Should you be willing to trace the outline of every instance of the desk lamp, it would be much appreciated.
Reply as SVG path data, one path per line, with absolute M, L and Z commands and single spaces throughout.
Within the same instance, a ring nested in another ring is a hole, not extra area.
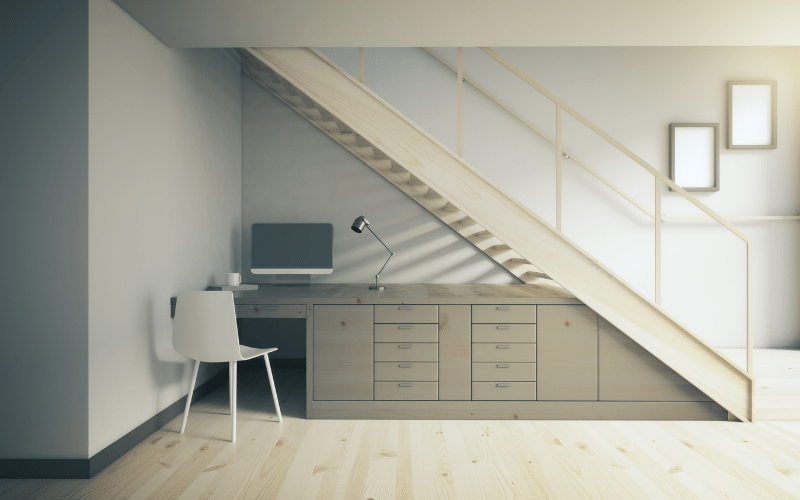
M 390 255 L 386 262 L 376 275 L 376 282 L 375 286 L 370 286 L 369 290 L 383 290 L 386 288 L 377 284 L 381 273 L 390 260 L 395 254 L 372 230 L 369 226 L 369 223 L 363 215 L 356 218 L 351 227 L 352 230 L 357 233 L 362 233 L 365 226 L 390 253 Z

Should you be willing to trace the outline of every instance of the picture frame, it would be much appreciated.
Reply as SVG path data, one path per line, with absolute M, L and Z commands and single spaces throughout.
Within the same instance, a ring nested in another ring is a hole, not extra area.
M 777 80 L 735 80 L 727 82 L 727 149 L 777 149 Z
M 720 187 L 719 162 L 719 123 L 674 123 L 669 125 L 670 141 L 670 179 L 687 191 L 719 191 Z

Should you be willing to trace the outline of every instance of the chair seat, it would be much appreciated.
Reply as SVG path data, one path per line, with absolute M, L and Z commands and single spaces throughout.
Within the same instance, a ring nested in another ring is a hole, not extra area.
M 241 355 L 244 360 L 248 360 L 258 356 L 263 356 L 263 355 L 277 350 L 277 348 L 271 348 L 263 349 L 240 345 L 239 347 Z

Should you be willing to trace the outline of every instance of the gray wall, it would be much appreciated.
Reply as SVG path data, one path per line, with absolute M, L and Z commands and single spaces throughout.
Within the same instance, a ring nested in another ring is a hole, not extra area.
M 499 53 L 663 173 L 668 174 L 668 124 L 712 122 L 721 123 L 721 191 L 695 195 L 721 215 L 797 215 L 800 211 L 800 62 L 800 49 L 783 47 L 647 47 L 591 48 L 501 48 Z M 731 234 L 708 223 L 666 222 L 663 229 L 662 305 L 674 316 L 718 348 L 745 345 L 745 245 Z M 563 163 L 563 229 L 566 235 L 647 296 L 654 297 L 654 222 L 570 160 Z M 555 149 L 466 84 L 464 91 L 464 158 L 552 224 L 555 220 Z M 800 347 L 800 261 L 800 226 L 795 222 L 735 222 L 755 242 L 755 342 L 757 347 Z M 456 76 L 420 49 L 367 49 L 365 84 L 454 150 L 456 142 Z M 738 79 L 773 79 L 778 81 L 778 148 L 773 150 L 726 150 L 724 145 L 726 114 L 726 81 Z M 464 72 L 554 138 L 555 106 L 478 49 L 464 49 Z M 578 157 L 620 186 L 646 207 L 654 207 L 653 178 L 565 114 L 564 145 Z M 678 195 L 662 189 L 663 215 L 695 215 L 699 212 Z M 356 49 L 323 49 L 324 53 L 357 77 L 358 70 Z M 454 64 L 456 51 L 451 48 L 439 51 Z
M 89 456 L 93 455 L 186 394 L 191 374 L 191 363 L 173 350 L 169 300 L 181 289 L 204 289 L 207 285 L 224 282 L 226 273 L 241 267 L 241 74 L 235 53 L 221 49 L 168 49 L 110 0 L 91 0 L 89 14 L 89 281 L 89 402 Z M 198 384 L 225 368 L 225 364 L 203 364 Z
M 88 365 L 88 227 L 87 223 L 88 183 L 87 156 L 88 132 L 88 52 L 88 19 L 86 2 L 64 2 L 58 0 L 42 2 L 14 2 L 3 7 L 0 35 L 0 239 L 0 266 L 5 284 L 0 291 L 0 329 L 3 341 L 0 357 L 4 375 L 0 390 L 0 458 L 83 458 L 87 457 Z

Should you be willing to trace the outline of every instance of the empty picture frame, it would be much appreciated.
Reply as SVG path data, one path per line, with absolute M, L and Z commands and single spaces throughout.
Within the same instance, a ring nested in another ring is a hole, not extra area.
M 752 81 L 728 81 L 727 86 L 727 148 L 732 149 L 773 149 L 777 147 L 777 105 L 776 92 L 777 82 L 773 80 L 754 80 Z
M 720 186 L 719 177 L 719 123 L 676 123 L 669 126 L 670 134 L 670 179 L 687 191 L 718 191 Z

